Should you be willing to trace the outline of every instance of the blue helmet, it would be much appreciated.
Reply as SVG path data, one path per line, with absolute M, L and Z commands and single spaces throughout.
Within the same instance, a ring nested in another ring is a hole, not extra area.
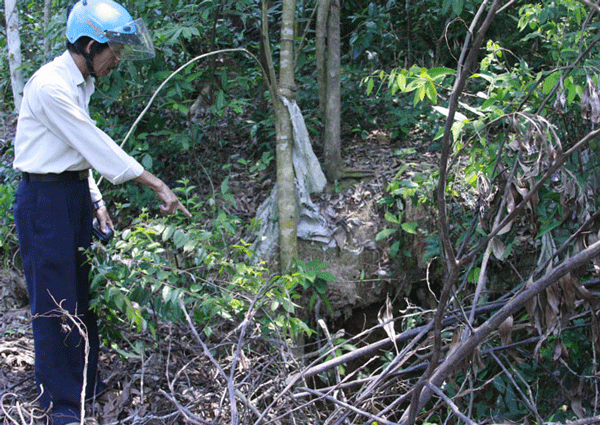
M 79 0 L 73 7 L 68 17 L 66 34 L 69 42 L 74 43 L 82 36 L 86 36 L 100 43 L 108 43 L 115 53 L 121 59 L 148 59 L 154 57 L 154 47 L 148 30 L 144 22 L 141 18 L 134 20 L 127 10 L 113 0 Z

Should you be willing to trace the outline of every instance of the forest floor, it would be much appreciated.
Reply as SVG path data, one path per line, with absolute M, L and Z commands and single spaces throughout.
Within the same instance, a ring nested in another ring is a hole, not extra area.
M 122 334 L 132 343 L 141 342 L 147 350 L 136 352 L 130 349 L 127 355 L 102 346 L 99 368 L 101 375 L 112 389 L 101 401 L 87 404 L 87 414 L 103 424 L 142 424 L 231 423 L 231 418 L 236 412 L 231 411 L 228 402 L 230 381 L 222 377 L 232 372 L 229 367 L 234 360 L 238 366 L 235 374 L 262 376 L 259 385 L 268 394 L 270 386 L 279 387 L 298 369 L 283 350 L 274 356 L 258 344 L 241 357 L 233 352 L 234 343 L 228 345 L 234 335 L 226 334 L 222 341 L 206 341 L 212 352 L 222 353 L 217 359 L 211 358 L 193 330 L 184 324 L 164 324 L 157 329 L 158 339 L 121 329 Z M 16 424 L 43 423 L 43 415 L 36 406 L 36 390 L 34 376 L 34 356 L 29 307 L 22 277 L 17 270 L 0 270 L 0 416 L 3 424 Z M 357 192 L 368 186 L 370 195 L 376 198 L 383 196 L 385 182 L 391 179 L 405 160 L 423 161 L 424 150 L 416 147 L 410 158 L 395 156 L 397 150 L 412 147 L 394 145 L 383 135 L 379 134 L 366 140 L 348 142 L 343 145 L 343 156 L 347 167 L 368 171 L 372 177 L 342 182 L 343 186 L 332 195 L 325 195 L 321 201 L 332 201 L 334 197 L 339 210 L 350 210 L 357 198 Z M 265 179 L 251 179 L 233 174 L 230 181 L 231 189 L 239 201 L 241 218 L 250 219 L 270 189 L 265 183 Z M 259 413 L 249 404 L 239 411 L 239 423 L 248 423 L 250 417 L 256 418 Z M 262 366 L 279 362 L 280 373 L 269 377 Z M 286 419 L 279 423 L 319 423 L 305 418 L 307 422 Z M 3 138 L 11 137 L 13 128 L 4 128 Z M 317 409 L 311 411 L 317 418 L 320 413 Z

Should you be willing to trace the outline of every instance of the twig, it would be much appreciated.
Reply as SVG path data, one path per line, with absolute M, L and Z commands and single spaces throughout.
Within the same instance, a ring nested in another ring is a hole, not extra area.
M 17 425 L 19 425 L 19 422 L 14 419 L 6 410 L 4 400 L 6 396 L 12 395 L 17 396 L 14 394 L 7 393 L 2 396 L 1 403 L 2 411 L 4 412 L 4 416 L 13 423 Z
M 385 419 L 380 416 L 369 413 L 359 409 L 354 406 L 347 403 L 341 401 L 329 395 L 323 394 L 319 391 L 313 389 L 307 388 L 300 388 L 301 390 L 306 392 L 311 393 L 341 406 L 348 410 L 352 411 L 368 418 L 373 421 L 375 421 L 379 424 L 392 425 L 396 425 L 396 422 L 391 422 Z
M 24 415 L 24 411 L 30 419 L 29 423 L 33 424 L 37 421 L 42 421 L 46 414 L 43 412 L 37 416 L 34 412 L 39 409 L 35 408 L 35 404 L 43 394 L 43 387 L 40 391 L 40 393 L 33 402 L 26 404 L 32 407 L 28 412 L 25 407 L 19 400 L 19 396 L 14 393 L 4 393 L 0 399 L 1 408 L 5 418 L 11 422 L 17 425 L 28 425 Z M 6 404 L 5 399 L 12 396 L 16 399 L 15 406 L 10 409 L 14 409 L 20 418 L 21 422 L 19 422 L 13 418 L 10 412 L 6 408 Z
M 237 389 L 235 391 L 236 396 L 241 399 L 243 403 L 245 403 L 248 408 L 258 417 L 261 413 L 243 393 Z
M 538 423 L 543 423 L 543 420 L 539 414 L 535 406 L 535 402 L 533 400 L 529 400 L 527 396 L 523 392 L 518 384 L 517 384 L 512 375 L 500 360 L 495 354 L 496 353 L 491 352 L 490 354 L 492 357 L 501 368 L 505 374 L 509 379 L 517 391 L 521 396 L 523 400 L 530 410 L 535 416 Z
M 230 402 L 231 424 L 237 424 L 238 422 L 237 410 L 235 398 L 235 392 L 233 384 L 212 354 L 198 333 L 191 319 L 181 296 L 179 298 L 179 304 L 186 318 L 186 320 L 194 336 L 201 346 L 205 354 L 215 366 L 226 381 L 228 389 Z
M 546 269 L 552 260 L 563 252 L 568 248 L 573 246 L 574 240 L 582 234 L 590 225 L 594 223 L 597 218 L 600 217 L 600 210 L 598 210 L 587 219 L 586 222 L 581 225 L 549 258 L 534 271 L 533 275 L 534 277 Z
M 503 321 L 510 315 L 522 307 L 527 301 L 536 296 L 556 281 L 571 271 L 587 263 L 593 258 L 600 255 L 600 240 L 587 248 L 574 255 L 570 258 L 546 273 L 545 275 L 520 292 L 507 302 L 503 307 L 484 323 L 465 341 L 461 344 L 451 353 L 447 357 L 435 371 L 431 378 L 431 382 L 435 385 L 440 385 L 462 360 L 468 356 L 493 330 L 498 328 Z M 420 400 L 416 408 L 424 406 L 432 395 L 424 391 L 421 395 Z
M 185 416 L 186 420 L 194 424 L 201 425 L 210 425 L 210 423 L 203 420 L 192 413 L 187 408 L 183 406 L 173 397 L 165 391 L 163 389 L 159 389 L 160 393 L 164 395 L 168 399 L 175 405 L 179 412 Z
M 326 337 L 327 341 L 327 346 L 331 352 L 333 358 L 336 358 L 337 356 L 335 352 L 335 345 L 332 339 L 326 324 L 323 319 L 319 319 L 317 322 L 322 329 Z M 336 387 L 338 387 L 341 381 L 341 379 L 338 368 L 335 368 Z
M 428 382 L 427 386 L 445 402 L 450 408 L 454 413 L 457 416 L 468 425 L 477 425 L 477 423 L 473 421 L 463 414 L 449 397 L 445 394 L 436 386 Z
M 438 206 L 438 226 L 441 248 L 445 257 L 444 266 L 446 277 L 440 296 L 440 301 L 435 315 L 434 334 L 433 361 L 428 369 L 416 385 L 413 394 L 410 406 L 403 417 L 409 424 L 413 424 L 417 415 L 420 395 L 427 379 L 434 373 L 433 369 L 441 355 L 441 326 L 443 315 L 447 305 L 451 288 L 455 283 L 459 273 L 459 265 L 450 238 L 450 232 L 447 215 L 446 192 L 446 187 L 448 175 L 448 163 L 452 146 L 452 126 L 459 100 L 467 80 L 467 72 L 476 59 L 485 34 L 491 23 L 499 6 L 499 0 L 494 0 L 472 43 L 471 36 L 475 32 L 475 28 L 487 8 L 488 0 L 484 0 L 472 22 L 462 49 L 457 71 L 457 75 L 449 101 L 448 108 L 448 115 L 445 123 L 440 161 L 438 183 L 436 191 Z
M 584 4 L 593 9 L 597 12 L 600 12 L 600 6 L 588 0 L 577 0 Z
M 354 402 L 355 405 L 359 405 L 363 401 L 376 390 L 377 386 L 387 377 L 401 366 L 411 352 L 416 343 L 430 330 L 425 326 L 418 335 L 401 351 L 377 378 L 373 380 L 365 390 L 361 391 Z M 336 425 L 341 423 L 341 419 L 336 422 Z M 341 417 L 346 418 L 347 413 Z
M 57 316 L 51 312 L 43 315 L 37 315 L 31 318 L 33 319 L 37 317 L 66 317 L 70 321 L 71 321 L 78 331 L 80 336 L 84 339 L 84 360 L 82 382 L 82 387 L 80 397 L 80 424 L 84 425 L 85 421 L 85 407 L 86 397 L 87 377 L 87 373 L 89 365 L 89 354 L 90 348 L 88 335 L 86 327 L 82 320 L 77 315 L 75 310 L 75 316 L 62 307 L 62 303 L 66 300 L 62 300 L 59 304 L 49 290 L 48 293 L 52 300 L 58 307 L 55 311 L 60 314 Z
M 245 344 L 245 337 L 247 328 L 256 312 L 255 307 L 258 300 L 262 298 L 264 294 L 269 288 L 269 283 L 263 285 L 254 297 L 250 304 L 242 323 L 236 328 L 240 330 L 236 350 L 236 354 L 233 358 L 230 370 L 230 377 L 228 381 L 228 384 L 232 393 L 230 393 L 231 398 L 230 402 L 235 404 L 235 394 L 242 394 L 238 389 L 234 390 L 233 387 L 234 377 L 237 364 L 242 354 L 242 349 Z M 247 406 L 251 406 L 251 403 L 247 402 Z M 232 425 L 237 423 L 232 420 Z M 237 407 L 236 409 L 236 421 L 237 419 Z
M 586 418 L 578 420 L 572 421 L 568 421 L 567 420 L 566 425 L 596 425 L 600 424 L 600 416 L 593 416 L 595 417 Z M 548 423 L 545 425 L 562 425 L 559 423 L 551 422 L 553 423 Z
M 475 308 L 479 300 L 487 275 L 487 267 L 492 249 L 494 239 L 490 239 L 484 253 L 481 268 L 469 317 L 469 324 L 472 325 L 475 317 Z M 519 162 L 520 153 L 519 151 L 512 170 L 509 176 L 499 208 L 493 224 L 492 229 L 496 229 L 508 199 L 508 196 L 511 190 L 512 182 L 517 170 L 517 166 Z M 466 329 L 464 334 L 463 339 L 468 335 L 468 329 Z

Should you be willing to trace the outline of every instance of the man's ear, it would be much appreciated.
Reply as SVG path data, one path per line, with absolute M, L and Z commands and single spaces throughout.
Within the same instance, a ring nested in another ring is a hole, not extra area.
M 93 45 L 95 42 L 94 40 L 91 40 L 85 45 L 84 50 L 87 55 L 91 54 L 92 49 Z

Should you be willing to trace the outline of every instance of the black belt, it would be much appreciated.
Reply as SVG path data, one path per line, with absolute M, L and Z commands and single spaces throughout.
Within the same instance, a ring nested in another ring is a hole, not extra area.
M 23 172 L 23 180 L 27 182 L 43 182 L 64 181 L 68 181 L 87 180 L 89 173 L 88 169 L 81 171 L 65 171 L 61 173 L 55 173 L 39 174 Z

